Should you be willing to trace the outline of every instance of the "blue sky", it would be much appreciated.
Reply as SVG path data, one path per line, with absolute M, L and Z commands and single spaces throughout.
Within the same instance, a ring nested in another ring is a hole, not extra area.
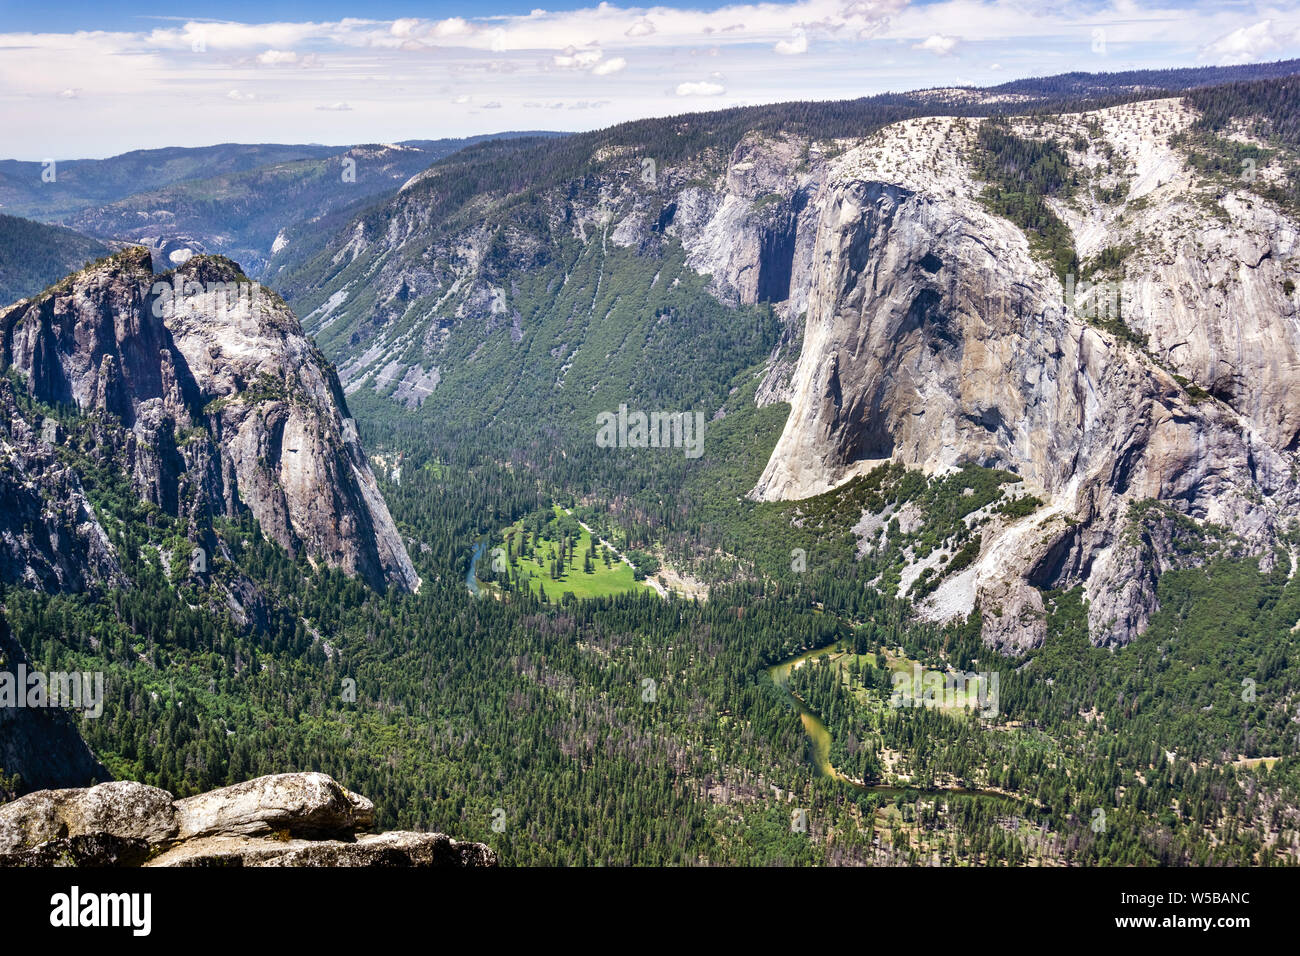
M 491 15 L 523 15 L 541 6 L 553 11 L 572 11 L 592 5 L 583 3 L 539 3 L 532 0 L 504 0 L 488 3 L 469 3 L 456 0 L 388 0 L 363 6 L 352 0 L 193 0 L 182 3 L 172 0 L 135 0 L 129 3 L 115 3 L 92 0 L 67 0 L 50 5 L 5 0 L 0 25 L 6 30 L 42 31 L 56 25 L 62 30 L 131 29 L 133 20 L 189 18 L 255 22 L 307 20 L 334 21 L 363 16 L 389 20 L 405 17 L 439 19 L 456 16 Z M 729 5 L 719 0 L 682 4 L 693 9 L 714 10 Z
M 81 30 L 130 28 L 132 19 L 176 19 L 180 13 L 183 19 L 209 19 L 247 22 L 290 21 L 334 21 L 363 16 L 384 19 L 411 17 L 438 19 L 455 16 L 526 14 L 540 6 L 557 11 L 580 9 L 591 4 L 576 3 L 542 4 L 528 0 L 503 0 L 486 5 L 448 0 L 387 0 L 362 6 L 354 0 L 193 0 L 181 4 L 172 0 L 135 0 L 129 3 L 115 3 L 92 0 L 64 0 L 52 5 L 6 0 L 3 8 L 4 28 L 40 31 L 57 24 L 62 29 Z M 692 2 L 690 8 L 707 10 L 727 6 L 725 2 Z
M 235 141 L 355 143 L 465 135 L 509 129 L 590 129 L 632 118 L 793 99 L 830 99 L 936 86 L 992 85 L 1025 75 L 1249 62 L 1300 56 L 1300 0 L 1192 4 L 1170 0 L 793 0 L 789 2 L 698 2 L 656 5 L 570 3 L 555 6 L 499 0 L 475 2 L 223 0 L 219 3 L 139 0 L 125 6 L 76 0 L 43 4 L 0 0 L 0 118 L 6 129 L 4 157 L 33 159 L 105 156 L 136 148 Z

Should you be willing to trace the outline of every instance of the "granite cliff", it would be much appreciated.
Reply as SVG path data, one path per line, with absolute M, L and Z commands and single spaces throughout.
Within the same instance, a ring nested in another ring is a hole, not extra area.
M 6 455 L 0 478 L 23 509 L 7 509 L 0 561 L 6 579 L 48 589 L 76 589 L 117 579 L 114 544 L 85 499 L 77 473 L 59 453 L 60 423 L 41 408 L 67 408 L 94 422 L 94 438 L 80 451 L 128 475 L 130 486 L 146 503 L 186 523 L 194 547 L 211 549 L 210 519 L 252 514 L 264 533 L 290 551 L 361 577 L 375 588 L 415 589 L 420 584 L 362 451 L 335 374 L 279 297 L 248 281 L 233 262 L 215 257 L 197 256 L 173 272 L 155 276 L 149 254 L 138 247 L 101 261 L 34 298 L 0 310 L 0 358 L 11 377 L 0 385 Z M 23 408 L 14 389 L 41 404 Z
M 1088 302 L 1070 302 L 1058 276 L 1034 254 L 1022 230 L 986 209 L 968 162 L 979 120 L 929 119 L 897 124 L 843 155 L 834 165 L 817 222 L 802 354 L 791 384 L 792 412 L 753 496 L 769 500 L 807 497 L 890 459 L 934 473 L 971 463 L 1013 471 L 1046 503 L 1037 513 L 990 528 L 977 563 L 945 583 L 921 610 L 941 619 L 981 606 L 986 640 L 1021 648 L 1039 643 L 1046 631 L 1039 587 L 1085 586 L 1093 642 L 1122 643 L 1141 631 L 1155 606 L 1154 580 L 1183 559 L 1167 532 L 1133 528 L 1134 506 L 1161 505 L 1165 524 L 1180 516 L 1224 531 L 1239 549 L 1273 560 L 1273 547 L 1300 511 L 1296 480 L 1300 375 L 1300 320 L 1284 279 L 1297 268 L 1297 225 L 1282 212 L 1242 189 L 1197 181 L 1168 140 L 1192 121 L 1180 100 L 1166 100 L 1018 125 L 1020 134 L 1077 143 L 1085 123 L 1089 134 L 1070 156 L 1086 174 L 1123 181 L 1123 200 L 1057 204 L 1083 259 L 1126 244 L 1133 248 L 1114 280 L 1123 297 L 1123 328 L 1088 321 Z

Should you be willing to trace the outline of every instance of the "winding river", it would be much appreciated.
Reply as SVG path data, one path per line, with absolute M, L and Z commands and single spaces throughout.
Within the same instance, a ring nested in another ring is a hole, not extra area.
M 795 704 L 811 744 L 813 763 L 821 774 L 860 787 L 864 786 L 836 770 L 830 760 L 831 736 L 828 728 L 819 716 L 809 708 L 801 697 L 789 689 L 789 678 L 792 671 L 804 662 L 824 654 L 838 652 L 841 648 L 839 644 L 806 652 L 769 667 L 768 672 L 777 687 L 789 694 Z
M 891 797 L 900 794 L 951 794 L 997 800 L 1015 804 L 1026 804 L 1031 802 L 1004 792 L 974 788 L 901 786 L 863 783 L 838 771 L 831 762 L 830 755 L 832 739 L 830 732 L 823 720 L 811 709 L 799 695 L 789 689 L 789 678 L 792 671 L 806 661 L 828 654 L 841 653 L 844 645 L 838 643 L 804 652 L 766 668 L 775 686 L 788 694 L 796 707 L 810 743 L 813 764 L 822 775 L 847 784 L 865 792 L 877 793 Z
M 487 541 L 485 540 L 475 544 L 472 551 L 470 563 L 466 578 L 466 583 L 470 593 L 476 596 L 480 595 L 480 588 L 477 581 L 476 572 L 476 567 L 478 562 L 486 550 Z

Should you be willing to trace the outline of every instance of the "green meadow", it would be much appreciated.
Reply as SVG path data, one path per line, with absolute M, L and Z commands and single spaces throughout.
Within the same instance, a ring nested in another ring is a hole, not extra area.
M 484 573 L 479 577 L 513 591 L 524 586 L 554 602 L 559 602 L 567 592 L 579 600 L 631 592 L 650 587 L 646 582 L 636 580 L 633 568 L 615 551 L 592 539 L 592 535 L 573 517 L 557 506 L 549 513 L 543 512 L 525 517 L 504 529 L 495 546 L 504 550 L 489 552 L 484 559 Z

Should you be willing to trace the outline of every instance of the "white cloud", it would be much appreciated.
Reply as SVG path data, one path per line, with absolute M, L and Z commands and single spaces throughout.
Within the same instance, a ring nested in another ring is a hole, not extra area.
M 365 103 L 332 118 L 336 137 L 362 143 L 420 136 L 420 117 L 445 115 L 447 135 L 466 135 L 504 128 L 532 128 L 538 108 L 561 110 L 617 87 L 614 102 L 572 117 L 571 129 L 681 111 L 684 97 L 716 97 L 695 106 L 849 97 L 953 83 L 958 66 L 1009 77 L 1083 70 L 1190 66 L 1200 62 L 1237 62 L 1300 55 L 1300 0 L 1236 0 L 1228 5 L 1165 0 L 1095 0 L 1078 6 L 1047 0 L 726 0 L 712 10 L 685 0 L 658 0 L 665 6 L 581 0 L 575 9 L 502 14 L 503 5 L 484 2 L 463 17 L 387 19 L 360 7 L 358 17 L 327 21 L 249 23 L 161 20 L 159 29 L 63 32 L 54 13 L 49 33 L 21 33 L 0 25 L 0 112 L 10 150 L 30 157 L 105 155 L 130 149 L 231 140 L 270 142 L 313 140 L 318 104 Z M 113 106 L 51 129 L 46 112 L 64 88 Z M 1103 27 L 1109 46 L 1122 53 L 1107 66 L 1091 51 L 1089 36 Z M 705 64 L 726 69 L 725 80 L 710 76 Z M 491 113 L 476 106 L 487 101 L 504 104 Z M 600 76 L 617 76 L 597 89 L 591 84 Z M 968 45 L 980 54 L 962 62 Z M 194 111 L 196 99 L 215 108 Z M 476 92 L 457 101 L 457 89 Z M 181 118 L 157 123 L 160 114 Z
M 474 28 L 466 19 L 459 17 L 454 17 L 436 23 L 431 30 L 431 35 L 439 39 L 445 39 L 468 36 L 474 33 Z
M 596 65 L 603 57 L 603 53 L 599 48 L 585 49 L 577 49 L 572 46 L 568 46 L 560 53 L 553 56 L 553 61 L 556 66 L 565 69 L 588 69 Z
M 607 60 L 603 60 L 595 65 L 591 72 L 596 75 L 608 75 L 622 71 L 626 67 L 627 63 L 626 59 L 622 57 L 614 57 Z
M 317 110 L 343 112 L 351 111 L 352 107 L 347 102 L 337 102 L 330 105 L 321 105 L 316 107 Z
M 578 48 L 571 45 L 552 57 L 553 64 L 560 69 L 571 70 L 586 70 L 595 75 L 610 75 L 622 70 L 628 65 L 625 57 L 613 57 L 606 59 L 602 50 L 597 47 Z
M 929 52 L 939 56 L 949 56 L 960 42 L 956 37 L 933 34 L 920 43 L 913 45 L 913 49 Z
M 471 103 L 471 96 L 463 94 L 455 97 L 452 102 L 457 105 L 463 105 Z
M 77 99 L 80 95 L 80 89 L 74 88 L 66 88 L 58 93 L 58 97 L 65 99 Z
M 490 101 L 483 104 L 482 107 L 484 109 L 499 109 L 503 108 L 501 103 L 497 101 Z
M 273 49 L 269 49 L 257 56 L 257 62 L 262 65 L 272 66 L 297 64 L 300 60 L 297 52 Z
M 406 37 L 411 36 L 420 25 L 422 21 L 418 18 L 401 18 L 394 21 L 390 29 L 391 34 L 396 37 Z
M 724 86 L 718 83 L 703 81 L 696 82 L 682 82 L 676 88 L 676 96 L 713 96 L 725 94 L 726 90 Z
M 1266 19 L 1248 27 L 1241 27 L 1217 39 L 1203 48 L 1201 52 L 1203 59 L 1210 59 L 1221 64 L 1238 64 L 1252 62 L 1280 50 L 1284 42 L 1296 42 L 1300 37 L 1300 30 L 1288 37 L 1280 30 L 1275 30 L 1273 20 Z
M 150 47 L 179 51 L 200 40 L 208 51 L 228 52 L 260 49 L 290 50 L 308 43 L 343 47 L 415 51 L 437 47 L 495 51 L 561 50 L 570 45 L 612 47 L 621 44 L 663 47 L 698 42 L 704 37 L 717 37 L 739 44 L 783 42 L 797 47 L 800 41 L 790 39 L 792 26 L 849 37 L 873 34 L 912 0 L 793 0 L 781 3 L 761 0 L 731 4 L 707 11 L 688 6 L 620 7 L 610 2 L 566 11 L 534 10 L 525 15 L 501 14 L 485 5 L 481 17 L 451 17 L 440 20 L 406 17 L 390 20 L 351 18 L 330 22 L 275 23 L 193 22 L 140 34 L 112 34 L 143 39 Z
M 777 42 L 773 49 L 777 54 L 788 55 L 798 55 L 806 53 L 808 49 L 808 39 L 803 29 L 796 29 L 791 40 L 782 40 Z

